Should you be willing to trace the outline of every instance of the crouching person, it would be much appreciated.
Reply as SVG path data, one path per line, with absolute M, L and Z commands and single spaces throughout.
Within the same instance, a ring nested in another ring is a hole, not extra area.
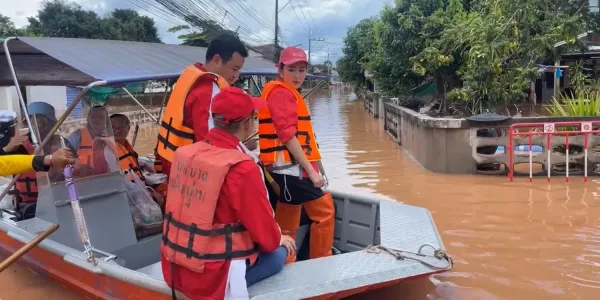
M 256 110 L 267 104 L 260 99 L 253 98 L 239 88 L 231 87 L 222 90 L 213 98 L 212 111 L 215 127 L 209 131 L 204 140 L 176 149 L 169 177 L 168 200 L 166 204 L 161 260 L 164 279 L 173 289 L 174 298 L 176 290 L 193 299 L 249 299 L 247 287 L 280 271 L 288 255 L 295 255 L 295 244 L 292 238 L 282 235 L 269 202 L 263 176 L 258 166 L 250 156 L 244 153 L 243 141 L 252 134 L 256 120 Z

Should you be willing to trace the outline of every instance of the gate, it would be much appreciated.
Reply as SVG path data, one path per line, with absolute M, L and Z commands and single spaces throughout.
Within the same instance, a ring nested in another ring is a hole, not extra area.
M 566 173 L 565 181 L 569 182 L 569 164 L 571 160 L 583 158 L 584 182 L 587 182 L 588 172 L 588 149 L 590 145 L 590 137 L 594 146 L 595 142 L 600 143 L 600 136 L 593 135 L 599 133 L 600 121 L 587 121 L 585 122 L 565 122 L 543 123 L 519 123 L 511 125 L 509 129 L 509 143 L 508 147 L 509 155 L 509 180 L 512 182 L 514 178 L 514 163 L 515 165 L 514 150 L 515 146 L 514 142 L 515 138 L 526 137 L 529 145 L 528 151 L 529 157 L 529 180 L 532 181 L 533 175 L 533 139 L 537 136 L 545 136 L 545 149 L 546 153 L 545 164 L 548 182 L 550 182 L 552 167 L 552 157 L 557 155 L 553 155 L 553 149 L 552 144 L 557 145 L 562 144 L 560 135 L 564 137 Z M 569 136 L 573 136 L 571 142 L 581 144 L 580 140 L 583 136 L 583 154 L 569 154 Z M 518 128 L 533 128 L 533 130 L 522 132 L 517 131 Z M 559 160 L 560 157 L 553 157 Z

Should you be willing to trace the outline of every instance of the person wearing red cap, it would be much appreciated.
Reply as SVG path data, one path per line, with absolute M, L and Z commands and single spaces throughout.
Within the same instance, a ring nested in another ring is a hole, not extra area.
M 317 258 L 332 255 L 334 228 L 334 206 L 331 194 L 322 190 L 325 183 L 324 179 L 318 168 L 321 158 L 308 107 L 298 90 L 302 85 L 307 75 L 308 62 L 304 50 L 290 46 L 281 53 L 279 64 L 278 79 L 267 83 L 260 96 L 267 101 L 268 106 L 259 110 L 259 138 L 260 160 L 271 171 L 274 179 L 280 187 L 280 198 L 276 208 L 275 217 L 283 232 L 295 238 L 300 222 L 302 206 L 312 222 L 310 229 L 309 258 Z M 295 257 L 290 257 L 289 262 L 295 261 Z
M 286 257 L 296 252 L 294 239 L 283 235 L 274 218 L 274 213 L 267 197 L 267 192 L 260 169 L 248 152 L 242 141 L 253 133 L 257 109 L 266 106 L 264 100 L 252 97 L 239 88 L 231 87 L 222 90 L 213 98 L 212 113 L 215 127 L 209 131 L 204 140 L 176 149 L 170 176 L 161 249 L 161 263 L 165 282 L 191 299 L 249 299 L 247 287 L 280 271 L 285 263 Z

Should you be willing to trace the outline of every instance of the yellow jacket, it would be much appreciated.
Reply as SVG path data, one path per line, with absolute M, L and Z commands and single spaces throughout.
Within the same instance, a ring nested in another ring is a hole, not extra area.
M 39 171 L 46 171 L 47 169 L 43 164 L 44 155 L 2 155 L 0 158 L 0 176 L 16 175 L 28 171 L 32 170 Z

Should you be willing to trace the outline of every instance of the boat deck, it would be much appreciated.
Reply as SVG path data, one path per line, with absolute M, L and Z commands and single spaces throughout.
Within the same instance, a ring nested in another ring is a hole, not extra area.
M 344 194 L 335 198 L 337 208 L 341 208 L 336 215 L 336 226 L 341 225 L 336 232 L 336 247 L 344 251 L 351 251 L 338 255 L 293 263 L 285 266 L 281 272 L 250 287 L 249 292 L 252 299 L 301 299 L 339 292 L 436 273 L 442 271 L 410 259 L 398 259 L 386 252 L 372 253 L 365 249 L 365 243 L 375 243 L 380 240 L 382 245 L 388 248 L 412 252 L 417 252 L 422 245 L 429 244 L 440 249 L 445 249 L 428 209 L 398 203 L 393 201 L 383 200 L 377 201 L 351 200 Z M 160 262 L 156 262 L 132 272 L 112 262 L 107 265 L 101 263 L 102 272 L 129 274 L 144 286 L 155 290 L 170 291 L 163 279 Z M 19 231 L 24 230 L 32 236 L 46 229 L 51 223 L 36 218 L 15 223 L 4 219 L 1 226 L 4 231 L 9 224 L 13 236 L 20 236 Z M 420 256 L 403 253 L 408 257 L 416 257 L 432 265 L 442 268 L 447 267 L 447 262 L 430 256 Z M 56 241 L 43 241 L 40 246 L 48 247 L 51 242 L 56 248 Z M 433 256 L 433 248 L 425 247 L 424 254 Z M 372 232 L 371 236 L 365 235 L 366 230 Z M 128 282 L 130 278 L 121 278 Z
M 400 260 L 387 253 L 369 253 L 365 249 L 324 258 L 307 260 L 286 265 L 282 271 L 275 276 L 266 279 L 250 287 L 249 292 L 252 299 L 301 299 L 358 288 L 375 284 L 428 274 L 435 272 L 423 264 L 413 260 Z M 389 248 L 406 250 L 412 252 L 417 252 L 420 246 L 427 243 L 443 249 L 443 245 L 428 210 L 422 208 L 386 201 L 380 201 L 381 225 L 381 244 Z M 158 279 L 163 279 L 160 262 L 137 270 Z M 445 266 L 445 262 L 431 257 L 418 257 L 434 265 Z M 423 251 L 429 255 L 433 254 L 432 249 L 428 248 Z

